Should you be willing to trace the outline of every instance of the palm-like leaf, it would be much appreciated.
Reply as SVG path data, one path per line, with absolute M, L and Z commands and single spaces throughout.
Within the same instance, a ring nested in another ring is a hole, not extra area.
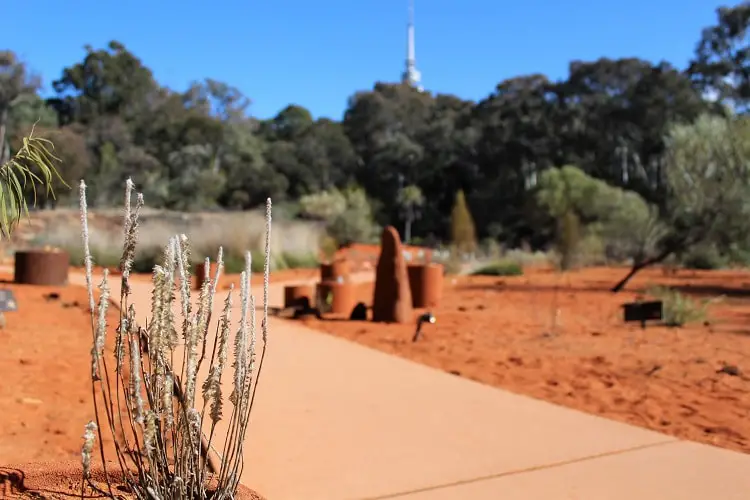
M 54 146 L 51 141 L 34 135 L 33 127 L 28 136 L 23 139 L 23 145 L 9 161 L 0 167 L 0 230 L 5 237 L 9 237 L 14 228 L 23 216 L 28 216 L 28 208 L 25 195 L 26 188 L 30 187 L 34 196 L 34 204 L 36 204 L 37 187 L 44 187 L 47 195 L 54 198 L 53 185 L 53 177 L 57 177 L 63 184 L 67 186 L 59 174 L 54 164 L 61 160 L 52 153 Z

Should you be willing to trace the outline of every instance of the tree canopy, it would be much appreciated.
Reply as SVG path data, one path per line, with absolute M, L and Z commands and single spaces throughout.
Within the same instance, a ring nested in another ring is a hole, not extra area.
M 249 97 L 230 84 L 207 78 L 183 90 L 167 89 L 125 44 L 113 40 L 104 48 L 85 47 L 80 61 L 71 61 L 52 84 L 56 95 L 46 100 L 38 96 L 39 81 L 11 51 L 0 52 L 0 159 L 18 151 L 32 123 L 38 122 L 37 132 L 59 144 L 60 174 L 69 183 L 85 176 L 90 188 L 90 203 L 96 207 L 117 203 L 121 183 L 130 176 L 143 190 L 150 206 L 182 210 L 247 209 L 262 205 L 267 197 L 288 208 L 287 213 L 322 219 L 347 239 L 372 235 L 372 222 L 406 228 L 412 238 L 448 241 L 451 237 L 451 212 L 459 190 L 472 218 L 478 240 L 490 237 L 505 245 L 541 247 L 553 242 L 561 214 L 545 212 L 538 185 L 548 170 L 568 165 L 576 167 L 565 174 L 588 180 L 577 187 L 606 193 L 604 202 L 622 201 L 630 212 L 617 211 L 607 222 L 593 217 L 614 241 L 611 219 L 641 228 L 641 239 L 624 252 L 635 258 L 653 259 L 695 239 L 682 229 L 665 232 L 656 219 L 672 228 L 706 227 L 722 241 L 730 237 L 730 224 L 707 223 L 717 209 L 706 208 L 717 202 L 722 209 L 745 210 L 737 192 L 723 190 L 727 175 L 699 173 L 693 157 L 704 153 L 700 133 L 720 140 L 716 154 L 733 163 L 730 172 L 745 175 L 730 139 L 723 127 L 745 127 L 716 120 L 745 114 L 750 102 L 750 51 L 747 44 L 750 3 L 717 9 L 715 24 L 696 34 L 695 55 L 685 69 L 664 61 L 651 62 L 635 58 L 570 61 L 567 78 L 555 81 L 542 74 L 519 75 L 500 82 L 478 103 L 452 95 L 419 91 L 407 85 L 376 82 L 371 90 L 353 91 L 341 121 L 317 118 L 301 104 L 291 103 L 269 120 L 252 117 Z M 702 176 L 706 192 L 697 192 L 680 168 Z M 593 220 L 588 207 L 579 206 L 577 216 L 585 225 Z M 362 216 L 370 219 L 361 232 L 356 229 Z M 57 203 L 70 203 L 60 191 Z

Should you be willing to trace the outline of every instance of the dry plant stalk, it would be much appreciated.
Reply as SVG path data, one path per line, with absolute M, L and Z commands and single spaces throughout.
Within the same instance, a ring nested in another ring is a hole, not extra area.
M 210 278 L 207 258 L 204 282 L 193 305 L 189 277 L 190 249 L 185 235 L 173 236 L 164 250 L 164 263 L 153 268 L 150 321 L 143 325 L 137 323 L 135 306 L 130 301 L 131 290 L 130 274 L 136 250 L 139 218 L 144 198 L 139 194 L 133 207 L 131 200 L 135 186 L 130 179 L 126 184 L 123 228 L 124 242 L 120 267 L 122 274 L 119 300 L 120 318 L 114 333 L 114 351 L 111 356 L 105 350 L 110 289 L 109 277 L 106 269 L 99 285 L 100 298 L 95 302 L 88 224 L 85 182 L 80 182 L 80 206 L 86 277 L 93 335 L 91 375 L 95 420 L 86 426 L 82 456 L 84 479 L 92 487 L 98 489 L 88 478 L 96 433 L 107 484 L 106 496 L 114 497 L 107 470 L 102 438 L 103 430 L 110 433 L 114 441 L 118 465 L 129 488 L 137 499 L 209 498 L 219 500 L 234 497 L 243 468 L 243 446 L 268 341 L 268 299 L 271 229 L 271 199 L 266 203 L 265 256 L 261 334 L 262 346 L 259 350 L 256 338 L 255 299 L 251 292 L 251 254 L 247 251 L 245 271 L 241 275 L 240 296 L 241 318 L 233 340 L 232 391 L 228 398 L 230 404 L 228 430 L 217 466 L 209 458 L 209 450 L 218 448 L 213 445 L 217 423 L 224 417 L 225 404 L 222 391 L 222 378 L 228 361 L 232 330 L 233 286 L 228 293 L 212 341 L 208 333 L 217 286 L 223 267 L 223 250 L 219 248 L 215 275 Z M 208 356 L 209 375 L 200 385 L 197 374 Z M 214 486 L 208 491 L 209 472 L 213 473 Z

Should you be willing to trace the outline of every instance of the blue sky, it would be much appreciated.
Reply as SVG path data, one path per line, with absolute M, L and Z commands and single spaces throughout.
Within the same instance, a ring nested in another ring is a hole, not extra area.
M 112 39 L 120 41 L 144 61 L 162 84 L 181 91 L 192 81 L 209 77 L 230 83 L 243 91 L 253 102 L 250 112 L 260 118 L 270 117 L 291 102 L 309 108 L 315 116 L 341 118 L 349 96 L 358 90 L 371 89 L 375 81 L 397 81 L 402 70 L 405 53 L 407 0 L 226 0 L 210 2 L 203 0 L 122 0 L 76 0 L 69 2 L 42 0 L 31 3 L 6 0 L 3 4 L 3 18 L 19 19 L 19 23 L 4 23 L 0 36 L 0 47 L 14 50 L 49 84 L 60 75 L 62 68 L 83 59 L 85 43 L 100 48 Z M 692 54 L 702 28 L 715 22 L 715 10 L 722 2 L 710 0 L 631 0 L 623 3 L 600 0 L 525 0 L 416 0 L 417 65 L 427 90 L 478 100 L 488 95 L 501 80 L 522 74 L 543 73 L 554 79 L 566 77 L 569 61 L 637 56 L 654 61 L 665 59 L 683 68 Z

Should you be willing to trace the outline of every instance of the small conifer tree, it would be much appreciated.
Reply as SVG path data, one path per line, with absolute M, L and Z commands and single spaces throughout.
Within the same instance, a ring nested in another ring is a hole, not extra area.
M 471 253 L 475 251 L 477 246 L 476 230 L 473 219 L 465 198 L 464 192 L 460 189 L 456 195 L 455 201 L 451 213 L 451 232 L 452 242 L 456 250 L 461 253 Z

